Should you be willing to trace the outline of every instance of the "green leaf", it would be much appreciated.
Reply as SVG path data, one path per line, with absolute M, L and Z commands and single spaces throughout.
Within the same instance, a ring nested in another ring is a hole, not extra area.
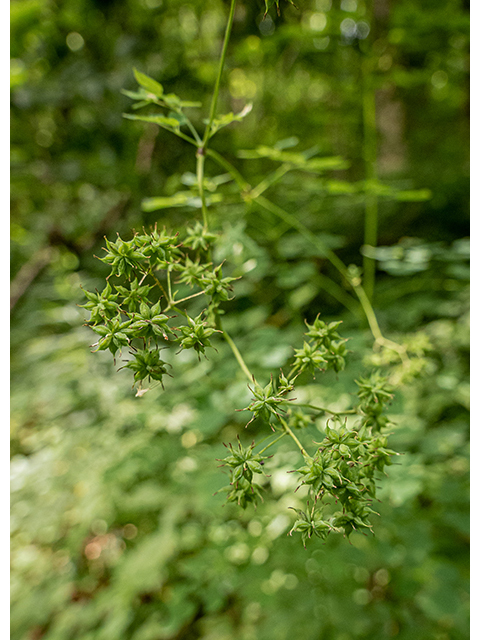
M 144 107 L 145 106 L 147 106 L 153 103 L 154 101 L 150 99 L 146 99 L 132 104 L 132 109 L 137 110 Z
M 137 109 L 150 104 L 154 104 L 168 108 L 176 114 L 181 114 L 183 108 L 200 107 L 201 102 L 183 100 L 174 93 L 164 94 L 162 86 L 154 80 L 143 74 L 135 72 L 145 80 L 138 91 L 120 90 L 123 94 L 132 99 L 138 101 L 131 107 Z
M 183 108 L 200 107 L 202 103 L 194 101 L 186 101 L 179 98 L 176 94 L 170 93 L 172 94 L 167 94 L 162 97 L 162 100 L 167 107 L 178 113 Z
M 185 115 L 184 114 L 177 111 L 171 111 L 167 114 L 169 119 L 173 119 L 177 121 L 177 126 L 179 127 L 185 125 L 188 121 Z
M 418 202 L 428 200 L 432 198 L 432 192 L 428 189 L 420 189 L 416 190 L 399 191 L 395 193 L 395 199 L 399 201 L 408 202 Z
M 180 192 L 170 197 L 165 197 L 147 198 L 143 200 L 141 206 L 143 211 L 148 212 L 166 208 L 186 206 L 200 209 L 202 205 L 201 198 L 194 193 L 190 192 Z M 212 194 L 206 198 L 207 207 L 221 202 L 224 197 L 220 194 Z
M 163 89 L 162 85 L 153 79 L 134 68 L 133 71 L 138 84 L 151 93 L 156 96 L 160 98 L 163 96 Z
M 279 150 L 282 150 L 296 146 L 299 142 L 299 138 L 295 136 L 291 136 L 291 137 L 277 141 L 275 144 L 275 148 Z
M 148 97 L 148 92 L 147 92 L 142 89 L 141 88 L 138 92 L 130 91 L 125 89 L 121 89 L 121 93 L 132 99 L 137 100 L 144 100 Z
M 309 170 L 314 171 L 338 170 L 345 169 L 349 167 L 349 163 L 340 157 L 325 157 L 321 158 L 316 158 L 308 160 L 305 164 L 305 168 Z
M 243 120 L 243 118 L 251 112 L 253 104 L 249 103 L 237 115 L 232 112 L 219 116 L 213 120 L 212 124 L 211 133 L 211 137 L 222 128 L 234 122 Z
M 284 151 L 278 148 L 266 146 L 262 145 L 253 150 L 242 150 L 237 153 L 239 157 L 247 159 L 266 158 L 301 169 L 314 172 L 319 172 L 327 170 L 336 170 L 348 168 L 348 163 L 342 158 L 337 156 L 318 158 L 311 158 L 309 152 L 297 153 Z
M 179 192 L 174 195 L 169 197 L 159 197 L 147 198 L 142 201 L 141 207 L 143 211 L 148 212 L 171 207 L 177 207 L 186 205 L 191 195 L 189 192 Z
M 151 116 L 139 116 L 131 114 L 123 114 L 123 118 L 124 117 L 128 119 L 141 121 L 154 123 L 169 129 L 178 129 L 179 125 L 179 121 L 177 119 L 159 115 Z

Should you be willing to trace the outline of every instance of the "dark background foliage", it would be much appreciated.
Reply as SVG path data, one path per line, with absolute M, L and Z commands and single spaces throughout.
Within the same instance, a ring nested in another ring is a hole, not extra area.
M 264 20 L 261 0 L 239 0 L 219 103 L 219 113 L 238 112 L 251 100 L 255 108 L 242 122 L 223 129 L 211 143 L 255 185 L 276 165 L 267 159 L 247 160 L 239 152 L 295 137 L 294 151 L 317 147 L 320 156 L 343 156 L 349 167 L 318 176 L 293 171 L 268 192 L 271 199 L 293 214 L 346 262 L 361 265 L 365 206 L 362 59 L 373 59 L 370 78 L 376 94 L 379 178 L 389 193 L 379 197 L 379 246 L 375 306 L 384 334 L 399 338 L 426 334 L 431 344 L 424 375 L 399 389 L 391 412 L 396 426 L 391 443 L 404 454 L 382 484 L 376 537 L 329 538 L 326 544 L 312 542 L 304 551 L 298 539 L 288 537 L 293 477 L 285 474 L 299 462 L 289 448 L 280 445 L 271 465 L 273 500 L 242 514 L 214 493 L 226 480 L 214 459 L 224 455 L 222 442 L 263 437 L 262 424 L 243 429 L 246 387 L 226 345 L 218 339 L 208 361 L 183 358 L 173 380 L 135 399 L 127 372 L 117 373 L 106 354 L 90 354 L 81 287 L 102 289 L 106 271 L 100 260 L 104 235 L 131 237 L 132 229 L 157 223 L 176 230 L 201 216 L 195 207 L 143 211 L 143 199 L 180 192 L 196 164 L 191 147 L 161 129 L 121 118 L 132 102 L 119 91 L 135 88 L 132 66 L 146 73 L 183 98 L 202 101 L 195 122 L 206 118 L 229 3 L 216 0 L 20 0 L 11 3 L 12 277 L 12 639 L 44 640 L 281 639 L 293 635 L 310 640 L 384 639 L 451 640 L 468 638 L 468 4 L 459 0 L 378 0 L 372 5 L 361 0 L 302 0 L 297 11 L 285 1 Z M 329 262 L 292 227 L 260 209 L 239 204 L 231 184 L 217 188 L 224 200 L 212 210 L 213 228 L 223 234 L 216 253 L 233 275 L 242 275 L 223 320 L 257 377 L 267 380 L 301 343 L 304 318 L 341 319 L 352 350 L 347 371 L 336 378 L 331 372 L 311 384 L 311 394 L 327 403 L 348 406 L 356 378 L 364 372 L 372 341 L 360 311 Z M 360 41 L 352 35 L 355 23 L 369 25 L 368 37 Z M 422 197 L 401 198 L 398 191 L 424 190 Z M 219 172 L 207 160 L 207 177 Z

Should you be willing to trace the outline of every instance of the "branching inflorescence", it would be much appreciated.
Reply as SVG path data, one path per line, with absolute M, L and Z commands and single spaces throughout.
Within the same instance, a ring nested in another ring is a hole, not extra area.
M 200 360 L 217 334 L 226 341 L 247 379 L 252 399 L 244 409 L 252 415 L 246 426 L 259 419 L 275 432 L 275 438 L 258 452 L 253 442 L 249 447 L 226 445 L 229 451 L 222 464 L 230 472 L 230 483 L 223 489 L 228 499 L 244 508 L 262 498 L 261 491 L 268 488 L 268 457 L 262 454 L 284 437 L 291 438 L 303 457 L 303 465 L 291 471 L 297 475 L 307 501 L 305 510 L 293 507 L 297 517 L 290 532 L 300 532 L 304 544 L 313 536 L 323 539 L 333 532 L 371 531 L 372 500 L 376 497 L 376 478 L 397 454 L 388 448 L 387 437 L 391 424 L 384 412 L 392 398 L 392 388 L 386 378 L 376 372 L 358 381 L 357 405 L 339 414 L 315 405 L 298 403 L 294 396 L 297 379 L 305 374 L 313 377 L 329 369 L 339 374 L 346 366 L 347 340 L 339 335 L 340 321 L 326 322 L 317 317 L 311 325 L 307 323 L 304 344 L 293 350 L 287 374 L 280 370 L 264 387 L 254 378 L 234 341 L 221 325 L 222 304 L 231 299 L 234 277 L 223 275 L 223 264 L 213 264 L 212 251 L 218 236 L 209 229 L 209 210 L 215 199 L 207 197 L 208 182 L 204 174 L 205 158 L 211 158 L 227 172 L 227 180 L 235 180 L 241 200 L 267 209 L 293 226 L 318 248 L 338 270 L 344 282 L 358 297 L 379 347 L 387 346 L 405 362 L 409 361 L 406 350 L 383 337 L 357 271 L 348 268 L 307 229 L 290 214 L 268 200 L 262 193 L 288 171 L 295 169 L 317 172 L 344 167 L 340 158 L 313 158 L 311 152 L 299 154 L 261 147 L 251 153 L 251 157 L 268 157 L 280 163 L 279 169 L 252 188 L 233 165 L 208 146 L 212 136 L 232 122 L 243 120 L 252 107 L 248 105 L 238 114 L 216 115 L 218 93 L 235 6 L 232 0 L 214 93 L 204 134 L 200 135 L 184 111 L 200 106 L 165 92 L 161 84 L 139 71 L 133 71 L 140 88 L 135 92 L 125 91 L 135 102 L 134 108 L 159 107 L 161 112 L 148 115 L 126 114 L 126 118 L 158 124 L 196 148 L 196 177 L 188 193 L 183 192 L 171 198 L 150 199 L 147 203 L 148 210 L 198 200 L 202 211 L 202 222 L 196 221 L 179 235 L 157 227 L 136 234 L 129 240 L 106 241 L 105 253 L 100 259 L 111 268 L 102 292 L 85 292 L 88 301 L 83 307 L 90 312 L 88 324 L 98 336 L 93 346 L 97 351 L 109 350 L 115 359 L 125 353 L 130 357 L 120 368 L 132 370 L 138 396 L 152 380 L 164 386 L 164 377 L 174 375 L 175 366 L 162 357 L 162 351 L 171 347 L 177 352 L 193 349 Z M 310 440 L 317 448 L 311 454 L 301 441 L 318 416 L 329 415 L 322 442 Z M 193 299 L 204 301 L 203 310 L 191 314 L 186 310 Z M 226 179 L 224 174 L 212 179 L 219 184 Z
M 313 376 L 330 369 L 339 374 L 346 366 L 347 342 L 339 333 L 340 321 L 326 322 L 317 317 L 312 324 L 307 324 L 303 346 L 293 350 L 288 374 L 281 371 L 264 386 L 260 385 L 247 368 L 232 338 L 220 328 L 220 305 L 231 297 L 233 277 L 223 277 L 221 265 L 214 266 L 207 258 L 215 238 L 199 223 L 186 229 L 184 244 L 178 236 L 156 228 L 136 235 L 128 242 L 118 237 L 114 243 L 108 241 L 102 261 L 111 267 L 105 288 L 100 292 L 84 291 L 88 301 L 84 306 L 90 313 L 88 324 L 99 337 L 93 346 L 97 351 L 109 350 L 114 358 L 128 351 L 130 358 L 121 368 L 132 370 L 139 396 L 146 390 L 142 386 L 156 380 L 163 386 L 165 376 L 171 376 L 175 367 L 161 357 L 162 350 L 173 346 L 177 352 L 193 348 L 199 358 L 205 355 L 215 334 L 223 335 L 250 381 L 251 402 L 243 409 L 252 415 L 246 426 L 256 419 L 262 421 L 279 435 L 260 451 L 255 451 L 254 443 L 247 447 L 228 445 L 229 455 L 221 462 L 230 471 L 230 482 L 222 491 L 226 492 L 228 502 L 234 502 L 244 508 L 262 498 L 259 476 L 268 476 L 268 458 L 262 454 L 284 436 L 291 437 L 303 456 L 303 465 L 294 471 L 300 476 L 300 486 L 307 486 L 309 506 L 305 511 L 295 508 L 297 518 L 290 532 L 300 532 L 304 543 L 313 535 L 324 539 L 330 532 L 343 531 L 347 536 L 354 530 L 370 530 L 371 503 L 375 496 L 376 473 L 384 470 L 396 454 L 387 447 L 387 434 L 390 424 L 383 412 L 392 398 L 392 389 L 385 378 L 376 373 L 358 381 L 358 405 L 343 415 L 332 413 L 320 407 L 298 403 L 293 396 L 297 378 L 303 374 Z M 313 424 L 316 415 L 329 412 L 332 426 L 326 426 L 325 437 L 314 453 L 309 454 L 298 437 Z M 202 312 L 192 317 L 185 309 L 190 299 L 201 297 L 205 303 Z M 340 507 L 327 516 L 329 498 Z M 181 298 L 177 287 L 187 287 L 193 292 Z M 357 416 L 355 429 L 347 425 L 347 420 Z

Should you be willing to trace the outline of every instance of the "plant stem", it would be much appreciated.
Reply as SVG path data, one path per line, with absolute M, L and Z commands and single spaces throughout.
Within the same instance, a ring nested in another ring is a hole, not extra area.
M 190 130 L 194 137 L 197 144 L 197 146 L 201 146 L 202 142 L 202 141 L 194 126 L 188 118 L 185 118 L 186 124 L 187 126 Z
M 371 331 L 376 341 L 381 340 L 383 336 L 377 321 L 376 316 L 371 303 L 363 287 L 359 284 L 354 286 L 354 290 L 361 304 L 365 314 L 371 330 Z
M 224 337 L 226 341 L 229 345 L 240 367 L 247 377 L 250 382 L 254 379 L 253 375 L 248 368 L 244 361 L 242 356 L 235 343 L 228 333 L 222 328 L 220 319 L 217 315 L 217 326 L 220 331 L 222 331 Z
M 329 249 L 311 232 L 299 221 L 291 214 L 279 207 L 263 196 L 259 195 L 254 200 L 261 206 L 286 222 L 289 226 L 294 228 L 317 248 L 345 278 L 350 282 L 348 270 L 345 264 L 338 258 L 334 252 Z M 355 293 L 364 312 L 375 340 L 380 343 L 384 339 L 380 329 L 371 303 L 363 288 L 360 284 L 352 284 Z M 213 159 L 230 173 L 244 193 L 244 199 L 248 201 L 252 201 L 252 193 L 250 186 L 237 169 L 218 153 L 208 149 L 207 155 L 210 155 Z
M 327 276 L 322 274 L 317 274 L 316 278 L 323 289 L 335 299 L 339 302 L 355 316 L 360 319 L 363 317 L 361 307 L 356 299 L 348 293 L 335 281 Z
M 171 309 L 179 313 L 183 316 L 188 319 L 189 317 L 187 312 L 174 304 L 170 306 L 165 310 Z
M 270 179 L 265 179 L 253 190 L 237 169 L 217 152 L 207 149 L 213 121 L 215 117 L 221 79 L 225 63 L 227 47 L 232 29 L 236 0 L 231 0 L 230 8 L 216 81 L 212 98 L 208 123 L 204 135 L 202 143 L 197 152 L 197 177 L 202 205 L 202 212 L 205 229 L 208 227 L 208 216 L 203 185 L 205 156 L 208 155 L 229 172 L 241 190 L 243 199 L 248 202 L 255 201 L 261 206 L 286 222 L 318 248 L 321 252 L 353 287 L 364 312 L 376 342 L 383 346 L 388 346 L 398 352 L 404 360 L 407 356 L 405 349 L 393 342 L 384 338 L 379 327 L 371 302 L 373 294 L 375 271 L 375 261 L 364 257 L 365 289 L 359 284 L 352 284 L 346 265 L 307 228 L 293 216 L 260 194 L 290 169 L 286 164 L 277 170 Z M 375 91 L 366 83 L 370 73 L 370 58 L 365 58 L 362 65 L 364 134 L 364 151 L 367 180 L 376 181 L 376 153 Z M 375 193 L 367 190 L 366 199 L 365 234 L 364 243 L 376 247 L 377 239 L 378 211 L 378 199 Z M 224 332 L 225 337 L 242 369 L 250 379 L 251 375 L 232 339 Z
M 375 90 L 372 84 L 372 57 L 366 51 L 362 56 L 361 64 L 362 82 L 362 88 L 363 128 L 364 132 L 363 143 L 363 153 L 365 165 L 366 184 L 365 201 L 364 244 L 373 247 L 377 246 L 378 226 L 378 195 L 373 188 L 377 180 L 377 152 L 376 119 Z M 365 292 L 369 300 L 373 300 L 375 277 L 375 260 L 364 255 L 363 264 L 363 279 Z
M 227 49 L 232 27 L 236 0 L 231 0 L 231 4 L 221 53 L 220 62 L 211 103 L 208 123 L 202 140 L 197 152 L 197 179 L 200 196 L 204 228 L 208 230 L 208 215 L 204 190 L 204 169 L 205 159 L 213 121 L 215 116 L 219 93 L 221 78 L 225 62 Z
M 220 60 L 220 63 L 211 103 L 208 123 L 204 134 L 203 143 L 203 152 L 204 154 L 207 148 L 213 121 L 215 117 L 221 78 L 225 62 L 227 48 L 230 37 L 233 22 L 236 0 L 231 0 L 230 10 L 228 18 Z
M 300 368 L 299 365 L 295 365 L 297 366 L 293 366 L 289 373 L 288 372 L 287 378 L 289 381 L 292 380 L 292 379 L 294 375 L 298 370 Z
M 334 252 L 327 248 L 316 235 L 311 232 L 291 214 L 286 211 L 263 196 L 260 195 L 253 199 L 264 208 L 283 220 L 290 226 L 295 229 L 316 247 L 351 285 L 358 299 L 363 310 L 373 336 L 377 344 L 388 347 L 397 352 L 404 361 L 408 359 L 405 348 L 398 344 L 385 338 L 381 331 L 373 308 L 370 300 L 361 284 L 352 283 L 347 267 Z M 246 201 L 252 201 L 250 186 L 240 173 L 224 158 L 216 152 L 208 149 L 207 154 L 230 173 L 242 191 L 242 195 Z M 352 304 L 348 297 L 349 309 Z M 341 302 L 340 297 L 334 296 Z M 347 305 L 346 300 L 342 303 Z
M 171 280 L 171 268 L 172 267 L 168 266 L 167 271 L 167 281 L 168 293 L 168 297 L 169 305 L 174 302 L 173 301 L 172 293 Z
M 208 229 L 208 214 L 204 190 L 204 170 L 205 156 L 200 147 L 196 155 L 197 162 L 196 165 L 197 176 L 197 180 L 201 202 L 202 215 L 203 219 L 203 223 L 205 231 L 209 230 Z
M 250 196 L 253 199 L 257 199 L 260 195 L 292 169 L 292 166 L 287 164 L 283 164 L 263 180 L 251 191 Z
M 175 305 L 186 301 L 204 294 L 206 293 L 204 291 L 200 291 L 196 293 L 188 296 L 179 300 L 175 300 Z
M 221 155 L 212 149 L 208 149 L 206 155 L 211 157 L 220 166 L 226 170 L 235 181 L 241 192 L 241 194 L 246 203 L 251 203 L 253 200 L 258 199 L 259 195 L 255 195 L 260 185 L 252 190 L 251 186 L 233 165 Z M 350 311 L 358 317 L 359 313 L 355 299 L 351 296 L 335 282 L 326 276 L 319 274 L 317 277 L 321 279 L 323 288 L 333 297 L 346 307 Z M 290 228 L 292 224 L 292 219 L 284 220 Z M 290 215 L 286 211 L 285 215 Z M 316 243 L 317 248 L 319 243 Z
M 150 269 L 145 275 L 145 276 L 149 273 L 159 288 L 160 288 L 164 295 L 166 299 L 170 302 L 169 297 L 163 286 L 156 276 L 154 274 L 152 269 Z M 141 281 L 142 283 L 143 281 L 143 277 Z M 169 302 L 167 306 L 170 306 Z
M 164 310 L 164 313 L 171 309 L 176 309 L 174 310 L 180 311 L 177 305 L 178 305 L 186 301 L 204 294 L 206 293 L 203 291 L 199 291 L 199 292 L 178 300 L 174 300 L 174 299 L 170 302 Z
M 219 156 L 214 152 L 208 150 L 208 146 L 213 122 L 215 117 L 219 93 L 221 79 L 225 63 L 227 49 L 233 23 L 236 0 L 231 0 L 229 16 L 227 22 L 218 71 L 211 103 L 208 123 L 201 143 L 196 154 L 197 162 L 196 166 L 197 170 L 197 181 L 200 195 L 204 228 L 208 230 L 208 214 L 204 190 L 204 171 L 205 159 L 207 154 L 214 157 Z M 225 339 L 229 345 L 240 367 L 247 377 L 249 381 L 253 380 L 253 376 L 244 361 L 242 356 L 235 343 L 228 333 L 222 329 L 220 319 L 217 315 L 217 327 L 222 332 Z M 230 164 L 229 172 L 233 169 L 235 174 L 234 168 Z M 236 180 L 239 175 L 237 171 Z
M 303 403 L 293 403 L 292 406 L 299 407 L 310 408 L 310 409 L 334 415 L 342 415 L 355 414 L 357 413 L 355 409 L 336 412 L 325 408 Z
M 281 435 L 276 438 L 266 446 L 260 451 L 259 451 L 257 455 L 259 455 L 263 454 L 266 450 L 272 446 L 286 435 L 287 435 L 287 432 L 285 430 Z
M 347 267 L 333 251 L 329 249 L 311 232 L 299 221 L 291 214 L 287 212 L 277 205 L 271 202 L 263 196 L 259 196 L 254 200 L 259 204 L 290 224 L 294 228 L 319 249 L 319 250 L 351 285 L 361 305 L 367 319 L 372 334 L 379 345 L 388 346 L 399 353 L 401 355 L 406 353 L 404 347 L 384 338 L 379 326 L 370 300 L 361 284 L 356 284 L 351 281 L 350 275 Z
M 215 151 L 211 149 L 207 149 L 206 155 L 210 157 L 228 172 L 237 184 L 241 192 L 249 193 L 251 189 L 251 185 L 247 182 L 236 168 L 226 159 L 222 155 Z
M 282 417 L 278 417 L 285 431 L 294 441 L 297 445 L 301 452 L 304 457 L 308 458 L 310 457 L 306 451 L 301 443 L 292 431 L 286 422 Z
M 171 128 L 163 127 L 166 131 L 168 131 L 181 138 L 186 141 L 195 146 L 198 146 L 196 140 L 180 131 L 179 129 L 173 130 Z
M 314 244 L 341 274 L 348 279 L 348 269 L 332 250 L 328 249 L 318 237 L 309 230 L 291 214 L 286 211 L 263 196 L 259 195 L 255 200 L 259 205 L 271 212 L 285 221 L 307 239 Z

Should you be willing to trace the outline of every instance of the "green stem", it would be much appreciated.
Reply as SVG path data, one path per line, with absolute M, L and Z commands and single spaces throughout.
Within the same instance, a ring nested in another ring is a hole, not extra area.
M 168 308 L 171 309 L 179 313 L 183 316 L 188 319 L 189 317 L 187 312 L 174 304 Z
M 202 140 L 197 152 L 197 179 L 201 202 L 204 229 L 208 230 L 208 215 L 204 190 L 204 170 L 205 158 L 210 137 L 212 125 L 215 116 L 219 93 L 221 79 L 226 57 L 226 53 L 233 23 L 236 0 L 231 0 L 231 4 L 221 53 L 220 62 L 211 103 L 208 123 Z
M 175 300 L 175 305 L 177 305 L 186 301 L 202 295 L 206 293 L 204 291 L 200 291 L 196 293 L 188 296 L 184 298 L 179 300 Z
M 362 86 L 363 128 L 364 132 L 363 141 L 363 153 L 365 165 L 366 184 L 365 203 L 364 244 L 373 247 L 377 247 L 378 227 L 378 195 L 373 188 L 377 180 L 377 149 L 375 91 L 371 79 L 373 70 L 370 55 L 365 53 L 361 62 L 362 80 Z M 364 255 L 363 264 L 363 279 L 365 292 L 369 300 L 373 300 L 375 277 L 375 260 Z
M 163 286 L 156 276 L 154 274 L 152 269 L 150 269 L 148 273 L 149 273 L 155 282 L 158 287 L 160 288 L 163 293 L 165 297 L 169 302 L 168 301 L 168 306 L 170 306 L 170 302 L 169 297 Z M 143 282 L 143 278 L 142 281 L 140 282 Z
M 261 455 L 262 454 L 272 446 L 286 435 L 287 435 L 287 432 L 285 430 L 281 435 L 276 438 L 266 446 L 260 451 L 259 451 L 257 455 Z
M 250 193 L 251 186 L 243 177 L 240 173 L 230 162 L 217 152 L 211 149 L 207 149 L 206 155 L 212 158 L 216 163 L 227 171 L 236 182 L 241 192 Z
M 172 133 L 186 141 L 195 146 L 198 146 L 196 140 L 185 134 L 181 131 L 177 129 L 175 130 L 165 127 L 161 127 L 168 131 Z
M 378 345 L 390 348 L 398 353 L 404 361 L 408 359 L 405 348 L 398 344 L 385 338 L 381 331 L 373 308 L 369 298 L 361 284 L 352 283 L 347 266 L 329 249 L 311 232 L 298 220 L 294 216 L 260 195 L 253 200 L 261 206 L 286 222 L 290 227 L 294 228 L 317 248 L 352 286 L 365 315 L 375 341 Z M 218 153 L 208 149 L 207 154 L 230 173 L 243 193 L 245 201 L 252 201 L 250 186 L 237 169 Z
M 199 291 L 199 292 L 178 300 L 174 300 L 174 299 L 170 302 L 164 310 L 164 312 L 166 312 L 171 309 L 179 310 L 177 306 L 178 305 L 193 298 L 197 297 L 204 294 L 206 292 L 202 291 Z
M 348 293 L 338 284 L 332 279 L 322 274 L 317 274 L 316 278 L 323 289 L 347 309 L 356 317 L 360 319 L 362 318 L 362 312 L 360 308 L 361 306 L 355 298 Z
M 225 63 L 227 48 L 231 33 L 236 2 L 236 0 L 231 0 L 230 10 L 221 54 L 220 63 L 211 103 L 208 123 L 205 132 L 203 140 L 203 152 L 204 154 L 207 148 L 213 121 L 215 116 L 219 93 L 220 83 L 223 70 Z
M 204 172 L 205 156 L 203 152 L 199 149 L 196 156 L 197 160 L 196 169 L 197 167 L 197 180 L 201 202 L 202 215 L 203 219 L 203 223 L 205 231 L 208 230 L 208 214 L 204 190 Z
M 301 443 L 292 431 L 286 422 L 282 417 L 278 417 L 285 431 L 294 441 L 297 445 L 301 452 L 304 457 L 308 458 L 310 457 L 306 451 Z
M 263 180 L 251 191 L 250 196 L 253 200 L 257 198 L 265 191 L 283 177 L 286 173 L 292 169 L 292 166 L 287 164 L 283 164 Z
M 399 354 L 400 357 L 405 364 L 409 359 L 406 348 L 404 346 L 394 342 L 384 337 L 379 326 L 374 310 L 365 290 L 359 283 L 355 285 L 352 285 L 364 311 L 371 331 L 377 345 L 389 348 Z
M 287 222 L 313 244 L 331 263 L 352 286 L 358 298 L 366 317 L 373 336 L 378 344 L 384 346 L 388 346 L 398 352 L 402 357 L 405 357 L 405 350 L 402 346 L 395 343 L 384 338 L 379 326 L 370 300 L 361 284 L 352 283 L 347 267 L 338 257 L 335 253 L 326 247 L 320 240 L 292 215 L 273 203 L 263 196 L 260 196 L 254 200 L 263 207 Z
M 215 162 L 229 173 L 235 181 L 241 192 L 242 196 L 247 203 L 251 203 L 251 201 L 258 198 L 261 192 L 257 195 L 254 194 L 259 188 L 260 184 L 252 190 L 251 186 L 234 166 L 222 156 L 214 150 L 208 149 L 206 155 L 211 157 Z M 357 317 L 358 313 L 357 305 L 354 298 L 347 293 L 331 279 L 323 275 L 319 275 L 322 281 L 323 288 L 333 297 L 342 304 Z M 284 219 L 290 228 L 292 225 L 292 219 Z M 290 215 L 286 211 L 285 215 Z M 310 236 L 308 240 L 313 240 Z M 318 241 L 316 244 L 318 248 Z
M 252 373 L 251 373 L 243 359 L 243 358 L 235 343 L 228 333 L 222 328 L 220 319 L 217 316 L 217 326 L 220 331 L 222 331 L 224 337 L 226 341 L 229 345 L 240 367 L 247 377 L 250 383 L 254 378 Z
M 295 365 L 297 366 L 292 367 L 287 377 L 288 380 L 291 381 L 294 375 L 299 369 L 300 368 L 299 365 Z
M 273 213 L 285 221 L 302 235 L 316 246 L 319 250 L 346 279 L 348 279 L 348 269 L 332 250 L 328 249 L 318 237 L 310 231 L 291 214 L 286 211 L 263 196 L 258 196 L 255 200 L 260 206 Z
M 383 336 L 377 321 L 376 316 L 370 301 L 364 289 L 360 284 L 352 285 L 356 294 L 364 311 L 366 317 L 373 336 L 374 336 L 375 340 L 381 340 Z
M 202 142 L 202 141 L 194 126 L 188 118 L 185 118 L 186 125 L 187 125 L 194 137 L 197 144 L 197 146 L 201 146 Z
M 292 403 L 292 406 L 297 407 L 311 408 L 310 409 L 334 415 L 342 415 L 355 414 L 358 412 L 354 409 L 348 410 L 337 412 L 329 410 L 329 409 L 308 404 L 300 403 Z
M 168 266 L 167 271 L 167 281 L 168 293 L 168 297 L 169 305 L 174 302 L 173 301 L 172 293 L 171 280 L 171 268 L 172 267 Z

